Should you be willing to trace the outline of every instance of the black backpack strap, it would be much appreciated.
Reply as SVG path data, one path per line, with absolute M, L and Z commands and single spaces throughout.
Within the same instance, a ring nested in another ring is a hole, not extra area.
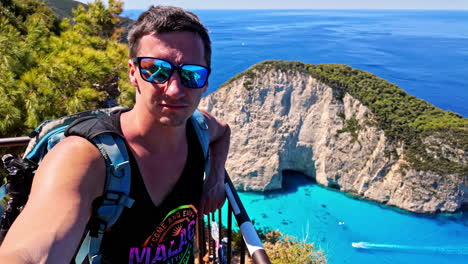
M 97 264 L 101 263 L 102 257 L 100 250 L 101 242 L 105 231 L 117 221 L 125 207 L 130 208 L 133 204 L 134 200 L 129 197 L 131 178 L 131 171 L 127 149 L 122 136 L 115 128 L 109 118 L 100 118 L 86 117 L 77 120 L 66 130 L 65 135 L 77 135 L 88 139 L 98 148 L 106 163 L 106 180 L 103 195 L 95 208 L 89 224 L 89 229 L 81 245 L 75 258 L 75 263 L 82 263 L 87 258 L 90 264 Z

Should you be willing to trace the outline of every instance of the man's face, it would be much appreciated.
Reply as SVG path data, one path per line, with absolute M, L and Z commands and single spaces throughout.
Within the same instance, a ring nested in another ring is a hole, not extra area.
M 137 65 L 131 61 L 129 61 L 130 72 L 129 73 L 131 83 L 137 87 L 136 104 L 137 108 L 144 107 L 147 111 L 151 113 L 158 123 L 168 126 L 179 126 L 183 125 L 196 109 L 203 93 L 207 90 L 208 83 L 205 87 L 196 89 L 185 87 L 181 82 L 179 72 L 175 70 L 169 80 L 161 84 L 151 83 L 142 79 Z M 188 32 L 172 32 L 170 33 L 165 33 L 145 35 L 140 39 L 137 56 L 140 57 L 153 57 L 165 60 L 175 65 L 186 64 L 194 64 L 208 66 L 204 58 L 204 49 L 202 40 L 196 33 Z

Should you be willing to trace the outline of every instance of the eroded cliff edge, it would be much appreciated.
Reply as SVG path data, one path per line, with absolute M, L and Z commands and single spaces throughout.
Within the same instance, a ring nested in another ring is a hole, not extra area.
M 323 185 L 379 202 L 415 212 L 453 212 L 462 208 L 467 201 L 468 192 L 467 185 L 468 121 L 460 115 L 438 109 L 424 101 L 409 95 L 399 88 L 371 74 L 343 65 L 311 65 L 298 62 L 266 61 L 255 65 L 230 80 L 214 93 L 204 98 L 200 106 L 230 124 L 232 132 L 231 146 L 227 167 L 235 185 L 240 189 L 263 191 L 281 188 L 283 170 L 293 170 L 302 172 Z

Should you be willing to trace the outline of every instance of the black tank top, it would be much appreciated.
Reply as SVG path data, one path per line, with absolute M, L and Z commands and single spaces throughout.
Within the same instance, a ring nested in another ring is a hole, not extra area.
M 188 120 L 186 133 L 188 144 L 188 157 L 181 176 L 174 187 L 158 207 L 154 205 L 146 189 L 136 161 L 130 150 L 129 152 L 132 174 L 130 195 L 135 201 L 132 208 L 125 208 L 120 218 L 104 236 L 102 243 L 101 250 L 104 256 L 103 263 L 120 264 L 146 264 L 155 263 L 188 264 L 194 262 L 193 251 L 193 243 L 196 227 L 197 210 L 200 202 L 203 184 L 204 158 L 202 149 L 191 121 Z M 121 131 L 120 122 L 120 112 L 111 117 L 115 127 Z

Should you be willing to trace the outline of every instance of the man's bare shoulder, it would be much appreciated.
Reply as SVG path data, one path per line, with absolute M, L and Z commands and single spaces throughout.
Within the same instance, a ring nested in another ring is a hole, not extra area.
M 49 185 L 48 182 L 55 182 L 53 185 L 61 184 L 61 187 L 86 189 L 86 193 L 100 194 L 103 190 L 105 177 L 105 163 L 97 147 L 84 138 L 76 136 L 71 136 L 64 139 L 53 148 L 44 158 L 40 165 L 35 177 L 35 182 Z M 34 187 L 30 195 L 34 195 Z

